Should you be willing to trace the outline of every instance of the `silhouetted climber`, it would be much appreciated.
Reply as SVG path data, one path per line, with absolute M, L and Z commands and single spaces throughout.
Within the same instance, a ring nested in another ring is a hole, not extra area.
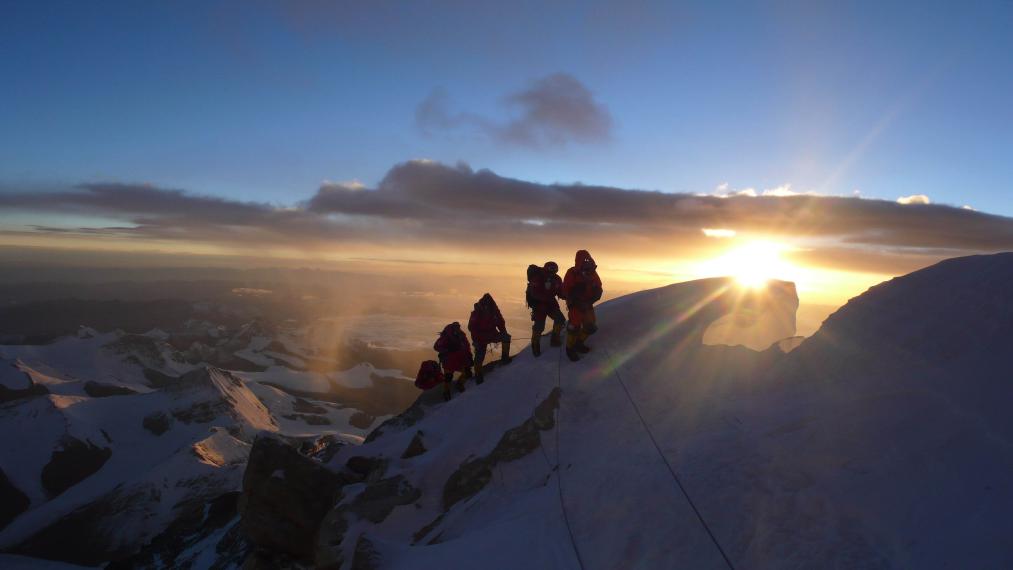
M 457 388 L 459 392 L 465 391 L 464 382 L 473 375 L 471 368 L 474 362 L 467 337 L 458 322 L 454 322 L 445 326 L 433 347 L 439 355 L 439 361 L 442 366 L 444 374 L 444 400 L 451 400 L 451 387 L 454 372 L 460 372 L 461 375 L 457 383 Z
M 528 283 L 526 293 L 526 301 L 531 310 L 531 318 L 533 322 L 531 345 L 532 352 L 537 358 L 541 353 L 540 339 L 545 327 L 546 317 L 552 317 L 553 325 L 550 340 L 550 346 L 557 347 L 561 345 L 560 334 L 565 324 L 565 318 L 560 309 L 557 297 L 562 297 L 562 281 L 558 274 L 558 266 L 554 261 L 550 261 L 540 268 L 535 265 L 530 265 L 528 269 Z
M 502 343 L 502 351 L 501 364 L 507 364 L 512 360 L 509 355 L 509 351 L 511 338 L 506 329 L 505 322 L 499 309 L 490 294 L 486 293 L 475 305 L 470 317 L 468 326 L 475 349 L 476 384 L 480 384 L 484 381 L 483 364 L 486 355 L 488 344 L 497 342 Z
M 596 319 L 593 306 L 602 296 L 602 283 L 596 271 L 597 266 L 587 250 L 579 250 L 575 256 L 575 264 L 567 272 L 563 281 L 562 290 L 568 309 L 568 319 L 566 349 L 567 356 L 572 362 L 579 359 L 578 353 L 587 353 L 591 348 L 585 344 L 586 338 L 597 331 Z

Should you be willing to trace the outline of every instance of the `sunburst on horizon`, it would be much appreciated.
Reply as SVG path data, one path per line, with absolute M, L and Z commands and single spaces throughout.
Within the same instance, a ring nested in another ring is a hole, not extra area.
M 797 281 L 799 274 L 799 268 L 782 257 L 783 252 L 788 251 L 790 247 L 781 243 L 765 240 L 751 240 L 731 248 L 718 257 L 703 262 L 697 271 L 704 277 L 725 276 L 734 278 L 740 286 L 751 289 L 758 289 L 763 287 L 771 280 Z

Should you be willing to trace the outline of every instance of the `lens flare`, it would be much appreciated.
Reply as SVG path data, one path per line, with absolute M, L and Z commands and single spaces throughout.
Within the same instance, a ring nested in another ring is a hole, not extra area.
M 788 247 L 775 242 L 765 241 L 751 241 L 735 247 L 719 257 L 703 263 L 700 272 L 702 276 L 731 276 L 743 287 L 754 289 L 763 288 L 770 279 L 780 279 L 791 280 L 796 272 L 794 267 L 780 256 Z

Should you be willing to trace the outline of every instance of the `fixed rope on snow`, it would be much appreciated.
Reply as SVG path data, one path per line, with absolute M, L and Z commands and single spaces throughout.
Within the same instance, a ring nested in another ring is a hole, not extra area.
M 650 428 L 620 374 L 610 351 L 602 345 L 602 349 L 605 353 L 614 374 L 618 380 L 634 410 L 639 418 L 653 445 L 666 466 L 675 482 L 687 501 L 706 532 L 724 560 L 730 570 L 735 570 L 734 565 L 722 547 L 682 483 L 675 470 L 661 449 Z
M 584 570 L 585 566 L 581 557 L 566 510 L 562 485 L 562 466 L 560 462 L 560 451 L 559 434 L 561 430 L 561 416 L 562 404 L 556 410 L 555 440 L 556 454 L 556 462 L 557 490 L 564 521 L 567 528 L 573 550 L 580 568 Z M 562 348 L 557 350 L 557 387 L 562 394 L 561 381 Z

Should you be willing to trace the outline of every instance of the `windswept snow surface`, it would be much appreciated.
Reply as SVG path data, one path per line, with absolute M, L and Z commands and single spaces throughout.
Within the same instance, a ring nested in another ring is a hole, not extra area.
M 394 567 L 466 567 L 481 559 L 486 568 L 550 567 L 587 568 L 668 567 L 681 562 L 692 568 L 724 567 L 724 561 L 675 482 L 668 466 L 670 448 L 660 455 L 617 376 L 630 376 L 636 402 L 652 416 L 667 416 L 675 409 L 692 407 L 684 396 L 711 397 L 727 389 L 725 378 L 709 378 L 718 384 L 706 388 L 680 376 L 678 366 L 688 353 L 706 353 L 716 372 L 716 358 L 730 367 L 759 360 L 760 354 L 741 347 L 700 347 L 700 340 L 707 325 L 735 308 L 738 292 L 725 280 L 705 280 L 630 295 L 600 306 L 601 332 L 591 338 L 596 350 L 576 364 L 568 361 L 559 350 L 548 350 L 537 360 L 525 349 L 510 366 L 493 371 L 483 386 L 472 386 L 449 404 L 439 404 L 434 390 L 423 421 L 399 433 L 386 434 L 360 449 L 344 449 L 338 461 L 357 454 L 383 455 L 393 462 L 387 475 L 402 474 L 423 491 L 419 509 L 398 509 L 378 529 L 365 524 L 359 529 L 381 550 L 384 563 Z M 413 535 L 442 514 L 441 496 L 444 483 L 464 461 L 490 453 L 506 431 L 522 424 L 556 387 L 563 389 L 555 429 L 541 432 L 541 448 L 517 460 L 501 462 L 494 467 L 492 480 L 480 493 L 453 506 L 412 548 Z M 399 456 L 419 429 L 429 452 L 409 460 Z M 737 429 L 722 421 L 691 425 L 693 432 L 727 431 Z
M 416 507 L 399 507 L 380 525 L 359 520 L 345 534 L 369 540 L 385 567 L 581 568 L 769 568 L 1013 568 L 1013 519 L 1008 512 L 1013 500 L 1013 417 L 1007 411 L 1013 395 L 1008 354 L 1013 337 L 1012 254 L 955 260 L 875 287 L 837 312 L 818 333 L 787 354 L 776 346 L 762 353 L 742 347 L 701 345 L 700 340 L 708 324 L 740 306 L 727 281 L 704 279 L 618 298 L 599 307 L 600 332 L 589 339 L 595 350 L 574 364 L 553 349 L 536 359 L 525 349 L 510 366 L 493 371 L 482 386 L 473 386 L 446 405 L 433 390 L 420 405 L 425 417 L 410 427 L 388 424 L 370 444 L 340 452 L 335 464 L 355 455 L 382 456 L 390 462 L 384 477 L 402 475 L 423 493 Z M 557 385 L 562 391 L 554 428 L 539 432 L 541 445 L 531 453 L 493 464 L 490 483 L 446 510 L 441 498 L 450 477 L 464 463 L 490 454 L 509 429 L 521 425 Z M 409 460 L 400 457 L 418 431 L 428 451 Z

